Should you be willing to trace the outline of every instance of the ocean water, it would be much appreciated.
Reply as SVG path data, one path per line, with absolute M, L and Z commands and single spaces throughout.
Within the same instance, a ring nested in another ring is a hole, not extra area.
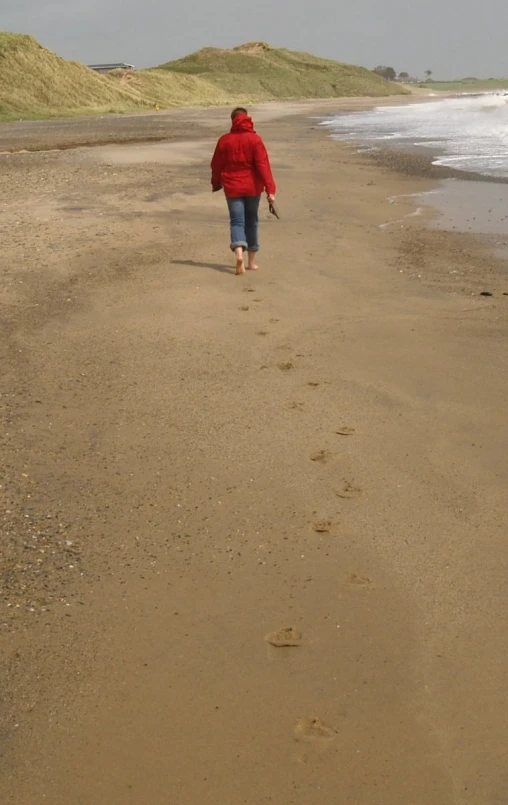
M 432 149 L 435 164 L 452 167 L 456 169 L 475 172 L 494 177 L 508 177 L 508 96 L 501 93 L 486 93 L 476 96 L 463 96 L 429 102 L 392 107 L 378 107 L 371 111 L 340 115 L 323 122 L 335 139 L 356 140 L 365 148 L 387 145 L 412 146 Z

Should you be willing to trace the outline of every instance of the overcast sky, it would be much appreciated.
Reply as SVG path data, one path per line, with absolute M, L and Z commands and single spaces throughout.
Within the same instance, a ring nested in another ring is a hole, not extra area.
M 323 56 L 371 67 L 383 64 L 421 76 L 426 69 L 433 69 L 436 78 L 508 76 L 508 4 L 507 0 L 423 0 L 291 0 L 0 0 L 0 29 L 32 34 L 45 46 L 65 57 L 88 63 L 122 61 L 140 67 L 153 66 L 207 46 L 229 47 L 249 41 L 262 40 L 274 45 L 307 51 Z

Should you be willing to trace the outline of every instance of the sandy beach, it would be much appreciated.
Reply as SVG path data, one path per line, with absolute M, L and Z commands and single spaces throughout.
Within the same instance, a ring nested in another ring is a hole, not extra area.
M 224 199 L 210 192 L 208 165 L 214 142 L 227 126 L 227 109 L 191 110 L 128 118 L 8 125 L 0 130 L 0 151 L 41 150 L 0 155 L 2 252 L 0 277 L 2 386 L 0 443 L 4 469 L 1 488 L 2 618 L 0 802 L 4 805 L 324 805 L 504 805 L 508 800 L 506 761 L 508 637 L 506 514 L 508 275 L 487 238 L 427 228 L 434 212 L 410 196 L 436 188 L 436 178 L 418 173 L 405 159 L 375 162 L 352 146 L 331 141 L 313 118 L 342 107 L 335 103 L 272 105 L 253 111 L 272 156 L 282 217 L 278 222 L 263 211 L 261 272 L 234 277 Z M 103 147 L 43 150 L 106 141 Z

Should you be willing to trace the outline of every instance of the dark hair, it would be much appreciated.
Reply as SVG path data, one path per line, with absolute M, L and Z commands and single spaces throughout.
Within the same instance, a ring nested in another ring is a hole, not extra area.
M 247 115 L 248 114 L 247 109 L 246 109 L 242 107 L 236 107 L 231 114 L 231 119 L 234 120 L 239 114 L 243 114 Z

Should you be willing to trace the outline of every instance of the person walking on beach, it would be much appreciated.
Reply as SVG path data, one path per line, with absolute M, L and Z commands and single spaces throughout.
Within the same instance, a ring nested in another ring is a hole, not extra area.
M 276 186 L 273 177 L 267 150 L 261 138 L 255 131 L 252 119 L 244 107 L 236 107 L 232 113 L 232 127 L 230 133 L 223 136 L 218 141 L 211 164 L 213 192 L 224 190 L 229 210 L 231 230 L 231 250 L 236 254 L 236 275 L 245 274 L 244 251 L 248 252 L 248 270 L 258 270 L 256 255 L 259 250 L 258 231 L 258 214 L 261 196 L 265 190 L 270 204 L 275 201 Z

